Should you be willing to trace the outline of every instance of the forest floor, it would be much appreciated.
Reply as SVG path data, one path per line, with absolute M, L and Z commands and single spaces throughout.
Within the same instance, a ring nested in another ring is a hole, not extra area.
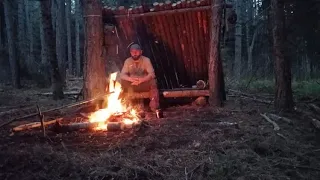
M 132 130 L 117 132 L 80 131 L 68 133 L 47 132 L 47 137 L 43 137 L 40 128 L 16 133 L 11 132 L 11 128 L 20 124 L 33 121 L 38 121 L 36 117 L 20 120 L 0 128 L 0 179 L 140 179 L 170 179 L 174 180 L 209 179 L 234 179 L 238 180 L 251 179 L 320 179 L 320 133 L 305 116 L 295 113 L 280 115 L 289 118 L 293 122 L 275 121 L 279 126 L 280 130 L 274 130 L 274 126 L 262 117 L 260 113 L 273 113 L 272 105 L 255 101 L 251 98 L 246 98 L 242 95 L 229 92 L 228 98 L 223 108 L 199 107 L 190 104 L 170 106 L 164 110 L 164 118 L 158 120 L 154 114 L 149 114 L 145 120 L 146 125 L 137 130 Z M 21 109 L 20 113 L 2 114 L 0 118 L 0 124 L 11 118 L 35 111 L 35 105 L 39 104 L 40 108 L 45 109 L 56 107 L 76 101 L 72 98 L 54 102 L 50 97 L 39 95 L 39 93 L 48 92 L 48 89 L 39 89 L 30 85 L 18 90 L 13 90 L 4 84 L 0 89 L 0 113 L 15 109 Z M 45 116 L 46 120 L 61 117 L 73 120 L 81 117 L 78 110 L 72 108 L 53 112 Z M 318 102 L 312 100 L 315 105 Z

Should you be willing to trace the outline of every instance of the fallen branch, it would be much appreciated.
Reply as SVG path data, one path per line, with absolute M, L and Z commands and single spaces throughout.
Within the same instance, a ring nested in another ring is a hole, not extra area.
M 312 124 L 318 129 L 320 129 L 320 121 L 316 119 L 312 118 L 311 121 Z
M 277 133 L 277 135 L 281 137 L 287 141 L 288 141 L 288 138 L 281 134 L 282 133 Z
M 309 106 L 311 109 L 317 113 L 320 113 L 320 107 L 319 107 L 316 105 L 312 103 L 310 103 Z
M 276 123 L 269 118 L 266 114 L 260 114 L 263 118 L 272 124 L 273 124 L 274 128 L 275 132 L 276 131 L 280 130 L 280 128 L 277 123 Z
M 67 124 L 60 124 L 58 121 L 55 126 L 51 129 L 56 132 L 61 132 L 61 133 L 65 132 L 69 132 L 81 130 L 94 130 L 113 131 L 118 131 L 127 129 L 131 129 L 135 127 L 138 127 L 141 122 L 134 123 L 130 124 L 126 124 L 123 122 L 86 122 Z M 102 127 L 100 130 L 99 127 Z
M 108 93 L 105 95 L 99 96 L 95 98 L 89 100 L 83 101 L 77 103 L 69 104 L 68 105 L 62 106 L 55 108 L 43 111 L 42 110 L 42 114 L 43 114 L 58 110 L 63 109 L 69 108 L 85 104 L 101 99 L 108 96 L 111 93 Z M 4 126 L 18 120 L 24 119 L 36 116 L 40 113 L 37 112 L 35 113 L 34 113 L 20 117 L 11 119 L 1 124 L 0 123 L 0 127 Z M 112 93 L 114 92 L 110 92 Z
M 60 133 L 76 131 L 83 129 L 89 130 L 93 130 L 95 128 L 99 126 L 99 122 L 84 122 L 80 123 L 64 124 L 60 124 L 58 121 L 53 128 L 52 130 L 56 132 L 60 132 Z
M 268 100 L 258 99 L 255 97 L 243 96 L 239 96 L 242 98 L 246 99 L 250 99 L 254 101 L 263 103 L 267 104 L 271 104 L 273 101 Z
M 257 97 L 261 98 L 268 99 L 267 97 L 255 94 L 254 96 L 254 94 L 250 94 L 235 90 L 231 89 L 229 89 L 229 91 L 237 94 L 249 97 Z
M 281 166 L 285 167 L 283 166 L 291 167 L 296 169 L 297 168 L 301 169 L 305 169 L 317 171 L 320 171 L 320 169 L 319 168 L 315 168 L 307 166 L 294 165 L 288 164 L 279 163 L 279 164 L 274 165 L 277 166 Z
M 304 115 L 305 116 L 309 119 L 310 119 L 312 124 L 313 124 L 315 128 L 320 129 L 320 121 L 314 118 L 312 114 L 312 113 L 305 111 L 297 107 L 295 107 L 294 110 L 299 113 Z
M 33 122 L 31 123 L 25 124 L 17 126 L 13 128 L 12 129 L 13 132 L 17 132 L 31 129 L 41 127 L 41 123 L 39 122 Z M 48 121 L 43 123 L 44 126 L 48 126 L 48 125 L 56 123 L 56 122 L 61 120 L 64 118 L 59 118 L 54 120 Z
M 276 121 L 282 120 L 283 121 L 284 121 L 289 124 L 292 124 L 292 120 L 289 119 L 289 118 L 278 116 L 279 115 L 268 113 L 270 114 L 267 114 L 270 118 Z
M 80 90 L 78 91 L 72 91 L 64 92 L 64 95 L 77 95 L 82 91 Z M 45 93 L 41 93 L 37 95 L 39 95 L 50 96 L 54 94 L 51 92 L 47 92 Z

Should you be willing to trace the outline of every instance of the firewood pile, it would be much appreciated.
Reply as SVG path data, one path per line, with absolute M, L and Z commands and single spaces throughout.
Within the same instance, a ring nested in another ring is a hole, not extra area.
M 207 57 L 209 50 L 210 27 L 209 26 L 211 6 L 211 0 L 194 0 L 188 1 L 182 0 L 175 3 L 168 1 L 162 3 L 154 2 L 151 7 L 143 6 L 139 6 L 131 8 L 122 6 L 118 7 L 104 7 L 103 12 L 104 20 L 106 24 L 114 24 L 115 28 L 111 28 L 112 33 L 105 32 L 105 43 L 107 46 L 108 56 L 115 57 L 119 56 L 117 64 L 121 66 L 128 55 L 126 51 L 129 44 L 133 42 L 138 42 L 143 46 L 144 54 L 150 58 L 155 67 L 156 72 L 160 84 L 160 88 L 167 89 L 185 87 L 190 87 L 195 84 L 198 80 L 207 80 L 208 76 Z M 224 6 L 229 8 L 232 6 L 227 4 Z M 175 73 L 167 73 L 172 71 Z
M 36 121 L 31 122 L 18 125 L 19 126 L 15 126 L 10 130 L 14 133 L 20 132 L 35 131 L 42 131 L 44 137 L 50 130 L 50 133 L 64 133 L 76 131 L 106 132 L 117 131 L 138 130 L 144 121 L 142 116 L 133 114 L 129 112 L 124 112 L 113 114 L 109 117 L 103 121 L 95 121 L 90 119 L 93 113 L 77 113 L 75 114 L 62 116 L 58 118 L 53 119 L 45 117 L 43 113 L 40 110 L 37 115 L 33 117 Z

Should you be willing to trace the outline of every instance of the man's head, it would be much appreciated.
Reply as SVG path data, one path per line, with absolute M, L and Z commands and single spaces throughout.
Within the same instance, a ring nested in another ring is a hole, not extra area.
M 141 49 L 140 45 L 136 44 L 132 44 L 130 47 L 130 53 L 133 60 L 137 60 L 141 57 L 142 53 L 142 49 Z

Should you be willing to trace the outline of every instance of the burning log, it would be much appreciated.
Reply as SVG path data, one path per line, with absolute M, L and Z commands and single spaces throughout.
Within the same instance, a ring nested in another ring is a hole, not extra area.
M 76 123 L 66 124 L 62 124 L 58 122 L 55 125 L 52 129 L 53 131 L 62 133 L 67 132 L 77 131 L 82 130 L 89 130 L 93 131 L 97 130 L 106 131 L 121 131 L 134 128 L 140 125 L 142 121 L 132 122 L 120 121 L 122 122 L 86 122 Z
M 51 129 L 56 132 L 61 132 L 61 133 L 65 132 L 69 132 L 76 131 L 83 129 L 89 130 L 93 130 L 99 126 L 101 124 L 98 122 L 86 122 L 78 123 L 66 124 L 62 124 L 58 122 L 56 122 L 55 126 Z
M 108 123 L 107 124 L 107 128 L 105 128 L 109 131 L 115 131 L 124 130 L 124 124 L 119 122 L 110 122 Z
M 42 115 L 43 114 L 58 110 L 63 109 L 79 106 L 85 104 L 91 103 L 95 101 L 97 101 L 103 99 L 113 93 L 114 92 L 111 92 L 104 95 L 100 96 L 99 96 L 95 98 L 89 99 L 91 100 L 79 101 L 81 102 L 66 105 L 55 108 L 42 111 Z M 0 124 L 0 127 L 4 126 L 18 120 L 24 119 L 36 116 L 40 113 L 37 112 L 35 113 L 34 113 L 20 117 L 11 119 L 7 121 Z

